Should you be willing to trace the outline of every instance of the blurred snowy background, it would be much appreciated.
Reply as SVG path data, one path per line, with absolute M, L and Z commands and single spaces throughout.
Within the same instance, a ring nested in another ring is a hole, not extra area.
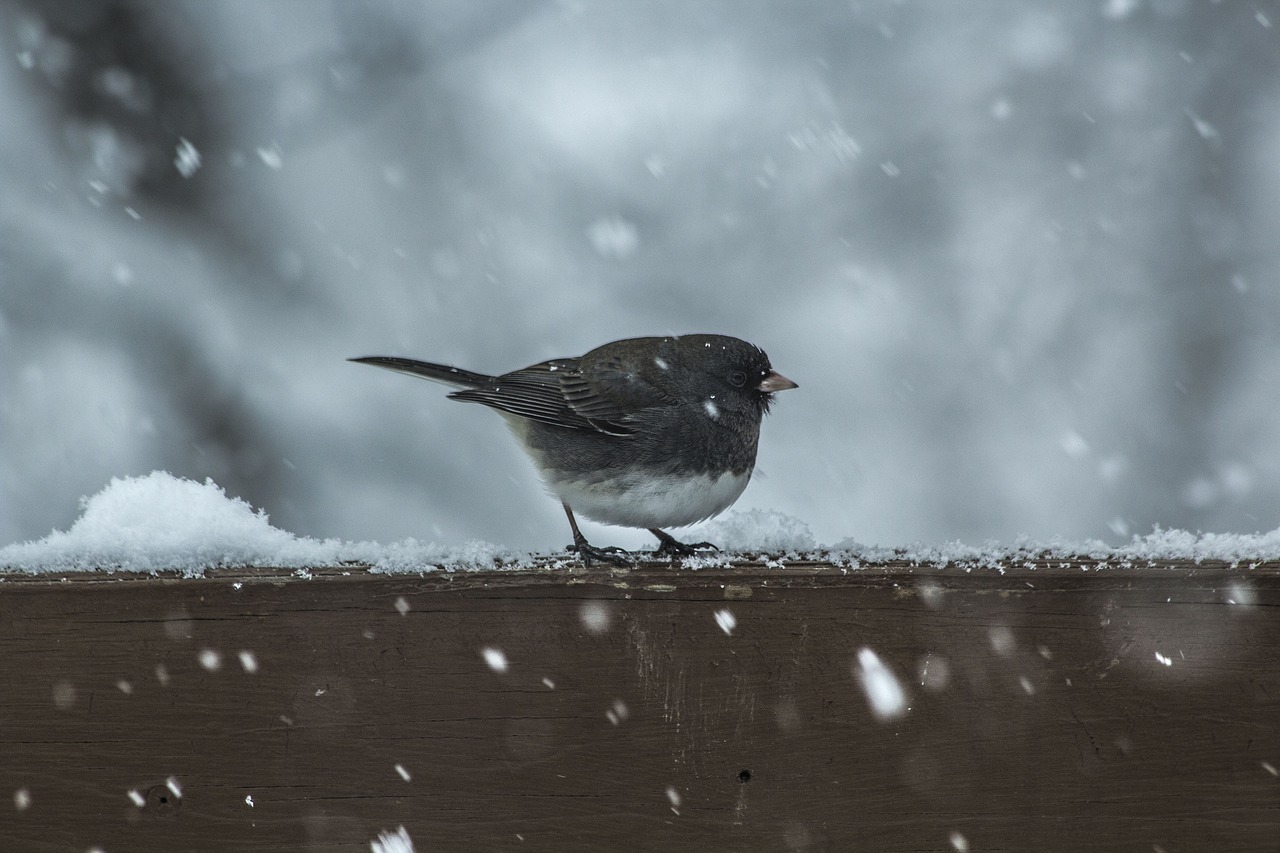
M 66 527 L 109 478 L 159 469 L 218 484 L 270 513 L 273 524 L 305 536 L 456 541 L 474 537 L 526 548 L 561 548 L 570 538 L 562 515 L 494 414 L 444 400 L 444 388 L 344 362 L 361 354 L 407 355 L 497 372 L 633 335 L 715 331 L 755 341 L 801 389 L 782 395 L 764 427 L 759 475 L 737 507 L 774 509 L 804 519 L 822 543 L 850 537 L 866 543 L 1093 536 L 1117 543 L 1157 525 L 1247 533 L 1280 525 L 1280 7 L 1250 0 L 1008 0 L 1004 2 L 663 0 L 557 0 L 25 2 L 0 6 L 0 545 Z M 642 544 L 650 536 L 586 526 L 597 544 Z

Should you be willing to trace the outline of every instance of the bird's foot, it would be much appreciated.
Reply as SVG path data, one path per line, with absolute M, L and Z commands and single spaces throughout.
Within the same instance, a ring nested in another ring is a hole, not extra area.
M 706 550 L 719 551 L 717 546 L 710 542 L 682 543 L 660 529 L 649 529 L 659 539 L 660 545 L 653 553 L 655 557 L 683 557 L 694 556 L 700 551 Z
M 604 562 L 619 567 L 627 567 L 631 565 L 628 559 L 629 552 L 617 546 L 594 546 L 587 542 L 585 538 L 575 539 L 574 545 L 569 546 L 568 550 L 577 553 L 586 567 L 590 567 L 594 561 Z

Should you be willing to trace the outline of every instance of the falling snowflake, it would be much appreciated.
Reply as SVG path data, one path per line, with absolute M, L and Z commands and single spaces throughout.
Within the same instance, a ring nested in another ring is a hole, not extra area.
M 371 853 L 414 853 L 413 843 L 404 827 L 400 826 L 395 833 L 381 832 L 378 838 L 371 842 Z
M 183 178 L 190 179 L 202 165 L 201 155 L 194 145 L 184 137 L 180 137 L 176 150 L 174 165 Z
M 482 655 L 487 665 L 495 672 L 501 673 L 507 671 L 508 665 L 507 659 L 504 653 L 500 649 L 490 647 L 482 650 Z
M 906 695 L 898 679 L 870 648 L 865 647 L 859 650 L 856 674 L 864 691 L 873 714 L 881 720 L 888 720 L 898 716 L 906 710 Z

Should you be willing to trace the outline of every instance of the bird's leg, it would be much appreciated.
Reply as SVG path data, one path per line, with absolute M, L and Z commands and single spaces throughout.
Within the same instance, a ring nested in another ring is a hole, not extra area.
M 649 527 L 649 531 L 659 539 L 660 545 L 654 552 L 655 556 L 682 557 L 695 555 L 698 550 L 720 550 L 717 546 L 708 542 L 702 542 L 687 544 L 681 542 L 659 529 Z
M 590 545 L 580 530 L 570 507 L 566 504 L 562 503 L 565 512 L 570 524 L 573 537 L 573 544 L 569 550 L 576 551 L 582 559 L 584 566 L 591 567 L 593 560 L 604 561 L 616 566 L 625 567 L 631 565 L 625 557 L 628 552 L 615 546 L 599 547 Z

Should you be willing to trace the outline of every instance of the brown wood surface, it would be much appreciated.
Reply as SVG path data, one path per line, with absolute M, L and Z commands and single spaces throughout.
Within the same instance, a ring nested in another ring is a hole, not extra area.
M 91 574 L 62 578 L 0 577 L 0 851 L 367 851 L 379 831 L 405 826 L 419 851 L 761 850 L 914 851 L 1280 851 L 1280 567 L 1168 564 L 1098 569 L 1093 562 L 1054 561 L 997 570 L 890 565 L 848 569 L 810 564 L 691 571 L 650 564 L 627 571 L 540 570 L 410 576 L 327 570 L 305 578 L 273 570 L 218 571 L 199 579 Z M 856 677 L 858 650 L 872 648 L 906 688 L 909 709 L 895 720 L 877 720 Z M 485 647 L 505 653 L 505 673 L 485 665 Z M 737 620 L 731 636 L 715 620 L 726 608 Z M 258 671 L 245 672 L 239 652 L 251 651 Z M 207 650 L 221 655 L 216 671 L 200 662 Z

